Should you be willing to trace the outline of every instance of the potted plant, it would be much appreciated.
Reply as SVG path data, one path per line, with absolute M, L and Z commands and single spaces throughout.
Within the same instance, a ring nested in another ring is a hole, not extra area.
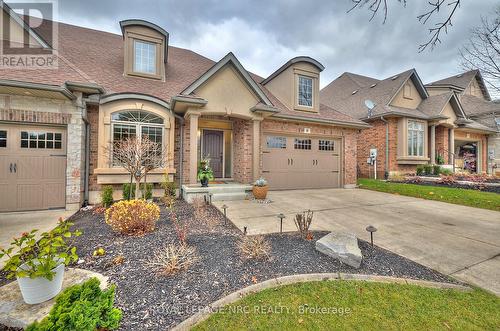
M 77 261 L 76 247 L 73 247 L 66 242 L 67 238 L 81 235 L 80 231 L 71 232 L 70 228 L 73 224 L 67 221 L 60 219 L 57 227 L 50 231 L 42 233 L 39 240 L 35 240 L 37 229 L 23 233 L 20 238 L 15 238 L 8 249 L 0 248 L 0 258 L 9 257 L 1 271 L 7 272 L 7 278 L 11 278 L 16 277 L 24 300 L 27 304 L 36 304 L 49 300 L 58 294 L 61 290 L 65 265 Z
M 267 181 L 263 178 L 262 177 L 255 181 L 255 182 L 252 189 L 253 194 L 256 200 L 257 199 L 265 199 L 267 195 L 268 189 Z
M 200 161 L 200 165 L 199 165 L 197 178 L 201 183 L 202 187 L 208 187 L 208 183 L 209 181 L 214 179 L 213 171 L 212 170 L 209 165 L 209 160 L 207 159 L 203 159 Z

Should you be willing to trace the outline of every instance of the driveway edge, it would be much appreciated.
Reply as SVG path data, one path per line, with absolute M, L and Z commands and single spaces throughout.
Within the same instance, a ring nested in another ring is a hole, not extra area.
M 174 331 L 188 330 L 195 325 L 207 319 L 212 313 L 218 309 L 235 302 L 247 296 L 261 291 L 267 289 L 297 283 L 315 281 L 355 280 L 360 281 L 391 283 L 416 285 L 424 287 L 440 289 L 452 289 L 462 291 L 471 291 L 472 288 L 465 286 L 454 284 L 411 279 L 386 276 L 359 274 L 335 273 L 316 273 L 314 274 L 304 274 L 292 275 L 269 279 L 260 283 L 254 284 L 234 292 L 208 305 L 201 311 L 193 315 L 174 327 Z

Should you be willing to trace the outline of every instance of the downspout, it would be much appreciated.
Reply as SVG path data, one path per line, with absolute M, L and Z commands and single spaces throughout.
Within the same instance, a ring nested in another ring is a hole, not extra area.
M 179 151 L 179 196 L 182 197 L 182 187 L 183 179 L 182 181 L 183 175 L 183 155 L 184 135 L 184 121 L 185 121 L 183 117 L 172 112 L 174 114 L 175 118 L 179 119 L 180 125 L 180 142 Z M 174 125 L 174 130 L 175 128 L 175 123 Z
M 486 151 L 486 173 L 489 174 L 490 174 L 490 170 L 489 150 L 489 135 L 486 135 L 486 142 L 485 147 Z M 481 157 L 482 159 L 482 156 Z
M 84 196 L 83 207 L 87 206 L 89 202 L 89 179 L 90 157 L 90 124 L 86 116 L 83 119 L 83 120 L 85 124 L 85 149 L 84 180 Z
M 385 153 L 384 172 L 384 178 L 387 179 L 388 179 L 388 169 L 389 149 L 389 122 L 382 116 L 379 118 L 385 123 L 386 129 L 385 149 Z

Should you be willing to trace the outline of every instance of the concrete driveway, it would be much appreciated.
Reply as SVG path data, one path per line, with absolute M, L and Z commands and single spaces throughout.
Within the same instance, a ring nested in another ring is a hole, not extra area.
M 283 212 L 286 216 L 283 227 L 285 231 L 295 231 L 294 215 L 298 212 L 310 209 L 314 211 L 312 230 L 346 231 L 355 232 L 360 239 L 369 240 L 369 235 L 364 229 L 370 224 L 378 228 L 374 238 L 375 244 L 443 273 L 484 288 L 500 296 L 500 212 L 486 210 L 415 198 L 358 189 L 325 189 L 317 190 L 276 191 L 268 193 L 273 202 L 269 204 L 261 204 L 251 201 L 226 201 L 213 203 L 219 208 L 224 203 L 229 206 L 227 214 L 234 224 L 242 230 L 246 226 L 249 234 L 279 232 L 279 222 L 276 215 Z
M 49 210 L 45 211 L 34 211 L 26 212 L 4 213 L 0 213 L 0 247 L 9 247 L 13 237 L 19 237 L 22 232 L 28 232 L 34 229 L 39 229 L 39 233 L 45 232 L 54 228 L 57 224 L 59 217 L 67 218 L 72 215 L 76 211 L 56 210 Z M 0 268 L 3 264 L 4 259 L 0 260 Z

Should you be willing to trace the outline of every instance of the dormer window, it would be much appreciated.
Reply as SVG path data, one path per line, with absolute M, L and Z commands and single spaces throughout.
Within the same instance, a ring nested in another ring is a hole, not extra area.
M 124 39 L 124 75 L 144 78 L 165 80 L 165 72 L 168 55 L 168 33 L 160 27 L 152 23 L 146 21 L 133 19 L 122 21 L 120 23 Z
M 134 63 L 133 68 L 134 72 L 149 74 L 154 75 L 157 73 L 156 67 L 157 63 L 156 57 L 157 49 L 157 44 L 143 41 L 139 40 L 134 40 Z
M 311 77 L 299 76 L 298 85 L 298 105 L 301 106 L 309 107 L 313 107 L 313 80 Z

